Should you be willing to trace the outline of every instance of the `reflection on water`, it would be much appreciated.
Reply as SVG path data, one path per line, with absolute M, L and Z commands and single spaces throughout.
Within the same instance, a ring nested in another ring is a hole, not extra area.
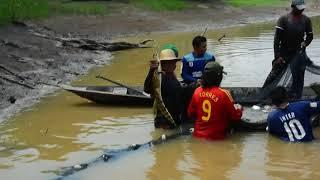
M 155 130 L 153 126 L 153 119 L 150 108 L 118 107 L 97 105 L 67 92 L 61 92 L 54 96 L 46 98 L 40 103 L 11 119 L 0 124 L 0 179 L 48 179 L 58 177 L 51 171 L 67 166 L 89 161 L 100 155 L 104 149 L 117 149 L 125 147 L 133 143 L 143 143 L 156 138 L 169 131 Z M 293 177 L 311 179 L 319 177 L 319 157 L 318 152 L 320 145 L 318 139 L 314 143 L 304 144 L 291 144 L 282 142 L 262 132 L 263 133 L 237 133 L 225 141 L 213 142 L 207 142 L 188 137 L 183 137 L 168 143 L 126 154 L 108 163 L 101 162 L 88 169 L 70 177 L 70 179 L 100 179 L 104 178 L 115 179 L 251 179 L 289 178 Z M 271 68 L 273 33 L 273 24 L 267 24 L 251 25 L 208 32 L 208 50 L 214 53 L 217 58 L 224 66 L 228 74 L 223 83 L 226 86 L 261 86 Z M 115 58 L 111 60 L 110 65 L 93 70 L 90 74 L 81 78 L 73 84 L 92 85 L 103 85 L 108 83 L 94 77 L 99 74 L 129 85 L 142 85 L 148 69 L 148 57 L 152 57 L 153 49 L 138 49 L 114 53 Z M 158 34 L 151 37 L 161 44 L 168 42 L 174 42 L 180 50 L 180 56 L 189 52 L 192 48 L 191 43 L 192 37 L 200 33 L 184 33 L 175 34 Z M 319 18 L 314 20 L 315 38 L 308 50 L 308 56 L 320 65 L 320 42 L 319 35 L 320 25 Z M 265 118 L 266 114 L 246 110 L 246 116 L 261 118 Z M 227 36 L 220 43 L 216 40 L 224 34 Z M 319 131 L 315 130 L 316 137 L 320 137 Z M 314 80 L 306 76 L 306 81 Z
M 245 86 L 254 87 L 258 86 L 261 87 L 263 83 L 271 69 L 271 62 L 273 59 L 273 33 L 268 32 L 266 33 L 262 33 L 257 37 L 245 37 L 229 38 L 225 38 L 222 43 L 218 45 L 214 45 L 214 53 L 215 51 L 219 61 L 221 61 L 225 68 L 225 71 L 228 73 L 222 85 L 225 86 L 238 86 L 242 87 Z M 307 54 L 314 63 L 320 64 L 319 52 L 320 52 L 320 39 L 315 39 L 307 50 Z M 320 77 L 314 77 L 309 73 L 307 71 L 305 78 L 305 85 L 308 85 L 313 82 L 318 82 L 320 79 Z

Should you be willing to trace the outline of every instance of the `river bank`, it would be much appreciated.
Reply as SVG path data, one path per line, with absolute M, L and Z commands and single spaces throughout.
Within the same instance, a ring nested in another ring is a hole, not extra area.
M 71 82 L 78 77 L 88 72 L 91 68 L 108 63 L 113 54 L 106 51 L 90 51 L 61 46 L 59 42 L 51 39 L 47 39 L 34 35 L 30 28 L 18 23 L 9 25 L 0 28 L 0 51 L 1 67 L 0 71 L 1 75 L 0 82 L 1 89 L 0 94 L 1 99 L 0 104 L 0 121 L 4 120 L 25 108 L 30 106 L 40 100 L 40 98 L 59 89 L 58 88 L 47 84 L 66 84 Z M 133 6 L 125 6 L 124 4 L 114 3 L 111 6 L 113 12 L 105 16 L 62 16 L 51 17 L 45 20 L 29 21 L 27 23 L 38 29 L 64 37 L 81 38 L 86 38 L 104 41 L 112 41 L 117 39 L 126 40 L 127 37 L 131 37 L 136 35 L 149 37 L 151 32 L 186 31 L 201 31 L 208 25 L 210 29 L 232 26 L 243 25 L 256 22 L 268 21 L 277 19 L 280 15 L 286 13 L 290 9 L 284 7 L 272 8 L 261 7 L 237 8 L 220 4 L 205 3 L 195 4 L 194 8 L 180 11 L 170 12 L 165 12 L 143 11 Z M 319 6 L 311 4 L 305 14 L 312 15 L 318 15 L 319 11 Z M 8 79 L 19 83 L 14 83 Z

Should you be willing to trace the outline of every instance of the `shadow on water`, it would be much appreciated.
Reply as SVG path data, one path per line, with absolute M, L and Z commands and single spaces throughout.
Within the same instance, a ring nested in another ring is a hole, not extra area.
M 124 106 L 125 105 L 119 104 L 102 104 L 91 102 L 80 102 L 82 103 L 73 104 L 73 106 L 78 107 L 84 107 L 99 108 L 103 108 L 116 107 L 120 108 Z M 142 105 L 138 106 L 134 104 L 126 104 L 125 106 L 129 108 L 131 107 L 134 108 L 142 108 L 149 109 L 150 107 L 151 106 Z

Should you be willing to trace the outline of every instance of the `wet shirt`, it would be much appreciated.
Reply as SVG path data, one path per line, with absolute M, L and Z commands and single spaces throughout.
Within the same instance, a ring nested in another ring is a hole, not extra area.
M 272 112 L 268 115 L 268 129 L 269 133 L 278 137 L 283 140 L 287 141 L 296 142 L 301 142 L 310 141 L 314 139 L 311 122 L 310 118 L 314 114 L 320 111 L 320 102 L 301 101 L 301 102 L 290 103 L 285 109 L 277 109 Z
M 181 98 L 182 92 L 182 88 L 180 83 L 175 76 L 169 76 L 162 74 L 162 78 L 161 91 L 163 101 L 166 107 L 176 123 L 178 125 L 180 124 L 181 120 L 180 118 L 182 110 L 182 96 Z M 159 112 L 156 113 L 160 115 L 156 117 L 156 121 L 162 121 L 162 118 Z
M 300 47 L 302 42 L 305 41 L 308 46 L 311 42 L 313 38 L 312 26 L 310 18 L 302 14 L 301 16 L 297 18 L 290 14 L 288 14 L 279 18 L 279 19 L 276 26 L 276 31 L 274 43 L 275 58 L 280 57 L 286 56 L 295 53 Z M 306 35 L 306 40 L 305 38 Z
M 200 56 L 197 56 L 193 53 L 188 54 L 183 57 L 182 60 L 182 71 L 181 76 L 184 82 L 189 83 L 194 82 L 198 79 L 200 79 L 204 70 L 204 68 L 207 62 L 211 61 L 215 61 L 215 57 L 207 52 Z
M 165 106 L 177 125 L 181 124 L 181 115 L 183 107 L 182 99 L 184 98 L 182 96 L 183 92 L 182 87 L 180 83 L 177 79 L 176 76 L 162 74 L 161 79 L 162 77 L 161 84 L 161 95 Z M 154 106 L 155 116 L 155 127 L 160 128 L 174 128 L 173 124 L 161 114 L 160 110 L 155 107 Z M 151 94 L 152 92 L 152 77 L 154 73 L 154 71 L 149 71 L 149 73 L 145 81 L 144 90 L 146 92 Z
M 188 108 L 188 115 L 193 118 L 195 118 L 194 135 L 196 137 L 214 140 L 224 139 L 225 137 L 231 121 L 238 122 L 240 121 L 243 112 L 239 109 L 235 109 L 233 99 L 229 92 L 226 90 L 216 87 L 207 88 L 199 87 L 195 91 L 192 98 Z

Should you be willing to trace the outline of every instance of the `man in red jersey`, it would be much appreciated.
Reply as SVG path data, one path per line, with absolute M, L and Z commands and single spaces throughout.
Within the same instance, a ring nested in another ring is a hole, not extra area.
M 188 108 L 188 114 L 191 118 L 195 119 L 194 134 L 192 134 L 196 137 L 203 138 L 213 140 L 217 140 L 224 139 L 227 133 L 227 131 L 231 122 L 239 122 L 241 118 L 242 114 L 242 108 L 239 104 L 234 105 L 233 99 L 229 92 L 219 87 L 223 77 L 223 66 L 216 62 L 208 62 L 205 67 L 202 78 L 202 86 L 197 88 L 194 93 L 191 101 Z

